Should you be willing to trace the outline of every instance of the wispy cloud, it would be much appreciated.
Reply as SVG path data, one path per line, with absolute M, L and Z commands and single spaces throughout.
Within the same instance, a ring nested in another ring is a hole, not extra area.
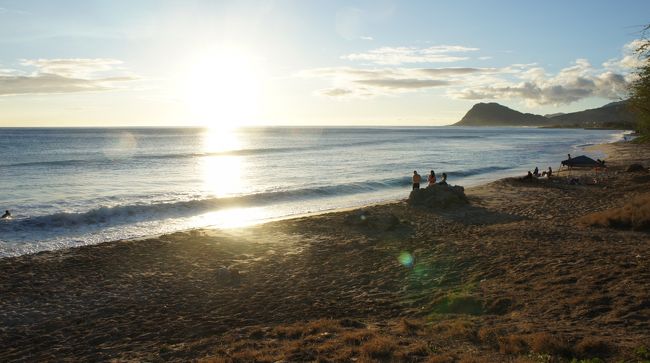
M 368 80 L 357 80 L 356 82 L 363 85 L 392 89 L 400 90 L 401 89 L 415 89 L 435 87 L 449 85 L 448 81 L 441 80 L 427 79 L 370 79 Z
M 342 56 L 341 58 L 346 60 L 370 62 L 375 64 L 384 65 L 397 65 L 411 63 L 438 63 L 462 61 L 469 58 L 466 56 L 453 55 L 453 54 L 470 52 L 480 50 L 475 48 L 453 45 L 440 45 L 425 48 L 411 47 L 383 47 L 360 53 L 354 53 Z
M 36 94 L 69 93 L 106 91 L 116 89 L 120 83 L 137 80 L 137 77 L 117 68 L 123 62 L 113 59 L 89 59 L 78 58 L 74 59 L 27 59 L 21 60 L 21 65 L 35 70 L 29 72 L 13 69 L 0 69 L 0 96 Z
M 66 77 L 89 77 L 104 72 L 113 71 L 124 62 L 116 59 L 96 58 L 92 59 L 84 58 L 71 58 L 67 59 L 25 59 L 21 60 L 21 64 L 25 66 L 36 67 L 39 73 L 43 73 L 54 74 Z
M 329 80 L 335 86 L 317 91 L 317 94 L 332 97 L 346 98 L 351 97 L 369 97 L 427 89 L 438 87 L 459 85 L 468 74 L 489 74 L 498 71 L 493 68 L 456 68 L 452 67 L 446 68 L 365 68 L 343 67 L 327 67 L 301 71 L 297 75 L 304 78 L 317 78 Z

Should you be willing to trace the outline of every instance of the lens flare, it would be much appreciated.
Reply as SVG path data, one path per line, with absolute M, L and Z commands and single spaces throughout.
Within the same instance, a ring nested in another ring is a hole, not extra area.
M 402 251 L 398 257 L 398 259 L 399 263 L 408 268 L 412 268 L 414 264 L 415 260 L 413 255 L 408 252 L 404 251 L 403 252 Z

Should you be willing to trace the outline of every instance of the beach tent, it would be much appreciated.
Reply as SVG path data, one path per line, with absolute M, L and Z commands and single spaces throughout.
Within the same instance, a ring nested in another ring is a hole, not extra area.
M 582 155 L 574 158 L 568 159 L 561 162 L 562 166 L 566 166 L 571 168 L 576 167 L 598 167 L 602 165 L 596 161 L 584 155 Z
M 558 170 L 558 174 L 566 167 L 569 171 L 574 168 L 593 168 L 597 171 L 602 170 L 606 170 L 603 164 L 584 155 L 582 155 L 574 158 L 568 159 L 561 162 L 561 166 Z

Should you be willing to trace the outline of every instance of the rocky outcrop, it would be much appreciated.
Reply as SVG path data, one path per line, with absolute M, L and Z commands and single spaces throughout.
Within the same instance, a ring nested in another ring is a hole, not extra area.
M 408 205 L 438 209 L 445 209 L 468 204 L 469 202 L 464 192 L 464 188 L 461 186 L 455 186 L 436 184 L 422 189 L 413 190 L 410 194 L 408 200 Z

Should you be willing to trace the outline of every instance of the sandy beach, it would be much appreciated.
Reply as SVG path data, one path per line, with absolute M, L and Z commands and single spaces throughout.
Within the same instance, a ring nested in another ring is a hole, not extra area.
M 622 207 L 648 194 L 650 177 L 647 171 L 626 172 L 631 163 L 650 166 L 650 146 L 627 143 L 593 146 L 607 155 L 607 172 L 571 173 L 582 182 L 571 186 L 565 176 L 526 182 L 511 177 L 465 190 L 470 204 L 446 209 L 415 208 L 405 201 L 281 221 L 240 229 L 187 231 L 143 240 L 114 242 L 0 260 L 0 361 L 137 361 L 274 362 L 279 361 L 536 362 L 556 362 L 597 358 L 606 361 L 642 361 L 650 359 L 650 239 L 647 222 L 619 228 L 599 225 L 595 213 Z

